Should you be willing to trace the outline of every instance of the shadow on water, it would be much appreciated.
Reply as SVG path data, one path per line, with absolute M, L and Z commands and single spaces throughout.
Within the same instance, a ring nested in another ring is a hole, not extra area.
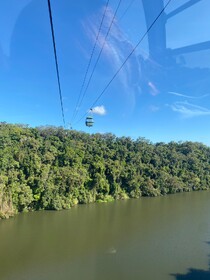
M 189 268 L 187 273 L 185 274 L 170 274 L 175 277 L 176 280 L 209 280 L 210 278 L 210 259 L 209 261 L 209 270 L 205 270 L 192 268 Z M 209 245 L 210 245 L 210 241 L 205 242 Z M 210 255 L 209 256 L 210 258 Z

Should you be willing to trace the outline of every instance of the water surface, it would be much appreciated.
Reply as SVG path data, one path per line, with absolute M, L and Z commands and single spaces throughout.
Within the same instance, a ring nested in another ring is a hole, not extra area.
M 102 280 L 113 279 L 117 280 L 138 279 L 149 280 L 210 279 L 209 269 L 210 237 L 210 191 L 197 192 L 172 195 L 164 197 L 135 199 L 104 204 L 97 204 L 77 206 L 68 211 L 45 211 L 20 214 L 8 220 L 0 220 L 0 280 L 62 280 L 66 279 L 77 280 L 85 279 L 90 280 L 98 279 Z

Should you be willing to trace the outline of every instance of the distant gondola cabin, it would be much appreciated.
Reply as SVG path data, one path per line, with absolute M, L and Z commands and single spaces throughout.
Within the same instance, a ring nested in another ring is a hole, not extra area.
M 86 119 L 86 123 L 85 121 L 86 126 L 91 127 L 92 127 L 94 123 L 93 118 L 92 116 L 87 116 Z

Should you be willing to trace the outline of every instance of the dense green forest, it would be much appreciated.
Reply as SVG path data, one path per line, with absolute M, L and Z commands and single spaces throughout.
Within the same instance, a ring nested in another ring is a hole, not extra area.
M 141 196 L 156 196 L 195 190 L 207 190 L 210 186 L 210 148 L 200 143 L 182 142 L 158 143 L 154 144 L 143 138 L 133 140 L 128 137 L 117 137 L 112 134 L 91 134 L 54 127 L 46 127 L 32 128 L 22 125 L 13 125 L 5 123 L 0 123 L 0 217 L 8 217 L 18 212 L 45 209 L 68 209 L 77 204 L 105 201 L 116 199 L 137 198 Z

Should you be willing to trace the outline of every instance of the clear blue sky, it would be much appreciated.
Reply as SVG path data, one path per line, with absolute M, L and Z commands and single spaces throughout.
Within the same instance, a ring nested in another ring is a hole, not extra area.
M 67 124 L 71 123 L 74 110 L 77 115 L 72 124 L 74 129 L 93 133 L 97 132 L 101 133 L 110 132 L 119 136 L 144 137 L 154 142 L 183 141 L 187 140 L 202 142 L 210 146 L 210 55 L 209 42 L 206 49 L 194 51 L 193 47 L 187 51 L 181 51 L 175 55 L 172 50 L 194 44 L 210 41 L 210 0 L 204 0 L 168 19 L 164 27 L 160 18 L 151 31 L 150 44 L 147 36 L 133 54 L 96 104 L 94 117 L 95 123 L 93 128 L 85 128 L 85 119 L 78 121 L 89 109 L 146 31 L 147 28 L 143 6 L 141 0 L 122 0 L 110 32 L 104 45 L 104 39 L 118 4 L 119 0 L 110 0 L 100 35 L 98 39 L 89 72 L 90 73 L 99 53 L 101 46 L 105 45 L 87 91 L 80 107 L 76 109 L 76 105 L 102 16 L 106 5 L 106 0 L 70 0 L 51 0 L 63 99 L 65 118 Z M 52 41 L 48 11 L 47 0 L 2 0 L 0 4 L 0 109 L 0 121 L 5 121 L 9 123 L 23 123 L 31 126 L 50 125 L 63 125 L 56 75 Z M 151 23 L 160 10 L 156 1 L 148 0 L 151 6 L 147 16 L 147 22 Z M 166 10 L 167 15 L 188 1 L 183 0 L 172 0 Z M 164 37 L 162 30 L 166 31 L 166 41 Z M 166 42 L 166 48 L 161 47 Z

